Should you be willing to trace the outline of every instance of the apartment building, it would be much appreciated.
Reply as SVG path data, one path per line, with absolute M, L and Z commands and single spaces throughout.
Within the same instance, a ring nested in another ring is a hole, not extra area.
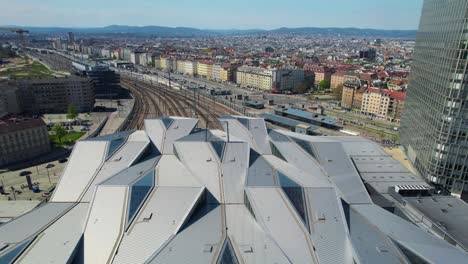
M 364 92 L 368 89 L 367 88 L 362 86 L 359 82 L 346 82 L 343 84 L 342 97 L 341 106 L 348 109 L 361 109 L 361 106 Z
M 236 82 L 244 86 L 255 88 L 263 90 L 269 90 L 273 89 L 274 79 L 274 70 L 270 69 L 259 68 L 259 67 L 242 66 L 237 69 L 236 78 Z
M 359 75 L 357 74 L 346 72 L 336 72 L 331 75 L 330 83 L 330 87 L 332 90 L 336 90 L 338 87 L 342 86 L 345 82 L 352 81 L 358 81 L 359 79 Z
M 401 117 L 401 113 L 403 109 L 404 105 L 404 100 L 406 96 L 406 92 L 396 91 L 392 91 L 384 89 L 374 88 L 368 88 L 365 93 L 364 91 L 361 108 L 361 112 L 364 114 L 370 115 L 385 119 L 391 121 L 399 122 Z
M 48 153 L 51 149 L 46 125 L 42 119 L 38 118 L 26 118 L 10 116 L 6 116 L 0 119 L 0 166 L 3 166 L 12 163 L 24 160 Z
M 235 76 L 235 74 L 233 74 L 233 71 L 231 67 L 227 66 L 222 66 L 220 70 L 220 77 L 222 81 L 226 82 L 230 81 L 234 81 L 233 80 L 232 76 Z
M 101 57 L 106 58 L 111 58 L 111 50 L 104 48 L 102 49 L 101 50 Z
M 162 56 L 159 61 L 159 69 L 160 69 L 164 71 L 176 71 L 178 70 L 177 65 L 177 61 L 173 59 L 166 57 Z
M 201 61 L 197 62 L 197 72 L 198 76 L 200 76 L 204 77 L 208 79 L 213 79 L 213 62 L 209 61 Z
M 236 82 L 236 73 L 237 69 L 242 65 L 236 64 L 231 64 L 227 63 L 222 65 L 221 71 L 220 76 L 221 74 L 221 80 L 225 82 Z
M 222 79 L 221 77 L 222 65 L 218 63 L 217 63 L 213 65 L 212 70 L 212 79 L 217 81 L 221 81 Z
M 161 64 L 161 58 L 157 57 L 155 58 L 154 59 L 154 67 L 157 69 L 162 69 Z
M 317 87 L 322 80 L 326 80 L 331 82 L 331 77 L 333 73 L 333 69 L 330 68 L 325 66 L 311 65 L 304 65 L 304 71 L 313 73 L 314 75 L 314 83 Z
M 177 60 L 177 71 L 182 74 L 189 75 L 191 76 L 196 75 L 197 71 L 196 62 L 195 62 L 188 60 Z
M 120 48 L 118 48 L 116 49 L 111 52 L 111 58 L 115 60 L 119 60 L 123 58 L 121 56 L 121 52 Z
M 133 52 L 131 48 L 123 48 L 121 51 L 121 58 L 122 60 L 131 61 L 131 59 L 132 55 L 131 55 Z
M 130 62 L 134 63 L 135 65 L 139 65 L 140 63 L 140 58 L 141 60 L 140 54 L 141 56 L 142 52 L 135 51 L 130 54 Z
M 78 112 L 88 112 L 92 110 L 94 103 L 94 94 L 92 82 L 91 78 L 75 77 L 68 77 L 66 78 L 55 78 L 33 79 L 27 79 L 19 80 L 15 83 L 18 89 L 18 97 L 21 110 L 25 112 L 34 114 L 57 113 L 65 113 L 70 104 L 74 104 Z
M 145 66 L 146 66 L 151 62 L 150 59 L 151 61 L 151 56 L 148 56 L 148 54 L 144 52 L 139 54 L 139 64 Z

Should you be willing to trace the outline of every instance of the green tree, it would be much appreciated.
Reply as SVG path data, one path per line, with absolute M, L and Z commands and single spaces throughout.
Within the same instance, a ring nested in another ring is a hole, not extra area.
M 326 80 L 323 80 L 319 82 L 319 86 L 321 90 L 325 90 L 330 88 L 330 81 Z
M 60 143 L 61 143 L 61 138 L 66 135 L 66 131 L 64 127 L 57 123 L 53 126 L 52 130 L 55 134 L 57 138 L 58 138 Z
M 67 116 L 68 119 L 75 119 L 78 115 L 78 113 L 74 104 L 73 103 L 68 105 Z

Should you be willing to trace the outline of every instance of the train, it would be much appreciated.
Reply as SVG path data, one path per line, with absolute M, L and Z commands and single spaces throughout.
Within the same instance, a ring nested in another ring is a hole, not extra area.
M 259 109 L 264 109 L 265 107 L 264 108 L 264 103 L 255 102 L 251 101 L 244 101 L 242 105 L 250 108 Z

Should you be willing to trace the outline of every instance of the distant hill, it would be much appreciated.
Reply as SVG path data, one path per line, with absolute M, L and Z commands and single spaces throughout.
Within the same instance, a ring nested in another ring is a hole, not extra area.
M 145 35 L 152 35 L 168 37 L 170 36 L 179 37 L 204 36 L 229 35 L 264 34 L 281 34 L 300 35 L 345 36 L 368 37 L 410 38 L 414 39 L 416 35 L 416 30 L 389 30 L 371 29 L 349 28 L 323 28 L 313 27 L 291 28 L 280 28 L 271 30 L 255 29 L 240 30 L 238 29 L 230 29 L 210 30 L 185 27 L 142 26 L 112 25 L 106 27 L 94 28 L 82 28 L 48 27 L 20 27 L 28 30 L 32 33 L 62 33 L 71 32 L 87 34 L 122 34 Z

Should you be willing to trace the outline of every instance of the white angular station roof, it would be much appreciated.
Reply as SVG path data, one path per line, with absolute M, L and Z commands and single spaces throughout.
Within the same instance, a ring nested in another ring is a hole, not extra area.
M 399 217 L 374 204 L 363 182 L 360 172 L 376 170 L 364 160 L 382 154 L 381 149 L 372 142 L 359 138 L 359 142 L 340 137 L 313 137 L 286 131 L 268 130 L 263 119 L 235 116 L 225 116 L 219 119 L 225 131 L 213 130 L 209 131 L 198 128 L 198 119 L 169 117 L 145 120 L 145 130 L 124 132 L 78 142 L 50 202 L 5 224 L 0 227 L 0 263 L 248 263 L 413 263 L 462 263 L 468 259 L 468 254 Z M 381 159 L 379 163 L 397 166 L 397 162 L 390 158 Z

